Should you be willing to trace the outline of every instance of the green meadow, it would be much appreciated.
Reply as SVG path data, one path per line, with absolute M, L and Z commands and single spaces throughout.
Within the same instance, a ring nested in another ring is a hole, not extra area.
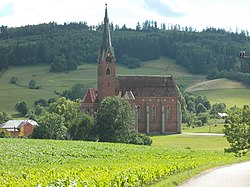
M 77 70 L 68 72 L 54 73 L 49 72 L 49 65 L 37 65 L 21 67 L 11 67 L 4 72 L 0 72 L 0 112 L 6 112 L 9 114 L 15 114 L 16 112 L 14 108 L 15 104 L 19 101 L 25 101 L 28 105 L 28 107 L 32 109 L 34 101 L 40 98 L 47 99 L 54 97 L 57 97 L 56 92 L 60 93 L 71 88 L 74 84 L 79 83 L 85 84 L 88 87 L 96 87 L 97 82 L 96 63 L 91 64 L 85 64 L 79 65 Z M 141 68 L 133 69 L 129 69 L 123 66 L 117 65 L 116 72 L 119 75 L 172 75 L 178 85 L 182 85 L 187 89 L 185 90 L 194 94 L 206 95 L 211 103 L 222 102 L 226 103 L 228 107 L 236 105 L 240 107 L 246 104 L 250 104 L 250 96 L 249 98 L 250 89 L 248 89 L 239 83 L 225 79 L 211 80 L 206 80 L 205 76 L 201 75 L 196 75 L 188 73 L 186 69 L 176 64 L 174 60 L 165 57 L 159 58 L 161 59 L 143 62 Z M 30 80 L 35 80 L 40 89 L 29 89 L 28 84 Z M 11 77 L 17 77 L 18 81 L 16 85 L 10 83 Z
M 228 108 L 236 106 L 241 108 L 245 105 L 250 105 L 250 89 L 244 88 L 238 88 L 234 89 L 225 89 L 207 90 L 193 92 L 193 94 L 198 95 L 205 95 L 212 104 L 217 103 L 226 103 L 227 107 Z
M 86 87 L 96 87 L 97 81 L 97 76 L 96 71 L 97 67 L 95 63 L 91 64 L 87 64 L 79 65 L 78 69 L 74 71 L 57 73 L 53 73 L 49 72 L 49 65 L 37 65 L 21 67 L 11 67 L 6 71 L 1 73 L 0 80 L 0 112 L 6 112 L 12 114 L 16 112 L 14 108 L 15 104 L 19 101 L 25 101 L 29 107 L 33 106 L 34 101 L 40 98 L 48 99 L 52 97 L 57 97 L 54 92 L 62 92 L 67 89 L 70 89 L 74 84 L 78 83 L 82 83 L 86 85 Z M 137 69 L 129 69 L 123 66 L 117 65 L 116 72 L 119 75 L 173 75 L 175 78 L 177 83 L 184 84 L 193 84 L 204 80 L 204 76 L 195 76 L 189 73 L 183 68 L 175 64 L 173 60 L 166 58 L 160 58 L 159 60 L 149 61 L 142 63 L 142 67 Z M 30 80 L 35 80 L 40 89 L 29 89 L 28 84 Z M 11 77 L 17 77 L 18 81 L 16 85 L 14 84 L 10 84 Z
M 181 148 L 197 150 L 203 150 L 218 151 L 223 152 L 224 148 L 228 148 L 229 147 L 229 143 L 227 141 L 225 137 L 221 136 L 209 135 L 205 135 L 197 134 L 195 135 L 191 133 L 187 133 L 183 132 L 182 134 L 165 136 L 156 136 L 152 137 L 153 141 L 153 146 L 169 148 Z
M 223 133 L 224 125 L 225 124 L 219 124 L 215 122 L 214 124 L 207 124 L 203 126 L 199 127 L 193 127 L 195 128 L 190 127 L 186 127 L 184 124 L 182 127 L 182 132 L 200 133 L 210 133 L 221 134 Z

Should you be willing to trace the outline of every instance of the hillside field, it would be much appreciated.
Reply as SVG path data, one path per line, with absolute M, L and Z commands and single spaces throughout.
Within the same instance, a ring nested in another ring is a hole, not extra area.
M 205 95 L 211 103 L 211 104 L 218 103 L 226 103 L 227 108 L 233 107 L 236 106 L 241 108 L 245 105 L 250 105 L 250 89 L 242 88 L 238 88 L 240 89 L 223 89 L 209 90 L 199 91 L 193 92 L 193 94 L 198 95 Z
M 203 144 L 203 150 L 200 145 L 201 150 L 193 147 L 192 143 L 198 140 L 190 137 L 189 148 L 177 148 L 173 142 L 173 148 L 167 148 L 167 146 L 155 144 L 152 146 L 144 146 L 96 142 L 47 140 L 17 139 L 10 138 L 8 139 L 0 139 L 1 148 L 0 157 L 1 157 L 0 186 L 4 187 L 11 186 L 106 186 L 146 186 L 166 179 L 167 186 L 173 186 L 180 183 L 189 178 L 198 172 L 217 166 L 249 159 L 248 157 L 238 158 L 231 154 L 226 154 L 221 151 L 207 151 L 206 146 L 213 141 L 208 136 Z M 158 138 L 162 142 L 166 142 L 172 138 L 177 139 L 183 135 L 175 135 L 171 136 L 167 136 L 153 137 L 156 143 Z M 182 176 L 178 179 L 174 178 L 177 174 Z
M 28 108 L 32 108 L 35 100 L 42 98 L 47 99 L 54 97 L 58 97 L 54 92 L 59 92 L 61 93 L 65 90 L 70 89 L 74 84 L 78 83 L 85 84 L 86 87 L 96 87 L 97 81 L 97 73 L 96 75 L 97 64 L 93 63 L 94 64 L 87 64 L 79 65 L 77 70 L 68 72 L 54 73 L 49 72 L 49 65 L 37 65 L 21 67 L 11 67 L 6 71 L 0 73 L 0 112 L 6 112 L 9 114 L 15 114 L 16 112 L 14 106 L 19 101 L 24 101 L 28 104 Z M 196 75 L 188 73 L 186 69 L 176 64 L 174 60 L 164 57 L 159 58 L 161 59 L 143 62 L 141 68 L 133 69 L 129 69 L 123 66 L 117 65 L 116 72 L 119 75 L 173 75 L 175 80 L 178 85 L 183 85 L 186 89 L 188 91 L 195 94 L 199 94 L 207 96 L 212 103 L 221 102 L 225 102 L 229 107 L 236 105 L 241 107 L 245 104 L 250 104 L 250 96 L 249 98 L 250 89 L 247 89 L 239 83 L 225 79 L 222 79 L 207 81 L 203 75 Z M 28 84 L 30 80 L 35 80 L 40 89 L 29 89 Z M 18 79 L 17 85 L 10 84 L 11 77 L 17 77 Z
M 21 67 L 11 67 L 0 76 L 0 112 L 6 112 L 10 114 L 16 113 L 14 108 L 15 104 L 19 101 L 25 101 L 28 105 L 28 107 L 32 107 L 35 100 L 41 98 L 48 99 L 53 97 L 57 97 L 54 92 L 62 92 L 67 89 L 70 89 L 74 84 L 78 83 L 82 83 L 86 85 L 86 87 L 96 87 L 97 81 L 97 73 L 96 75 L 97 64 L 87 64 L 79 65 L 78 69 L 74 71 L 58 73 L 53 73 L 49 72 L 49 65 L 37 65 Z M 118 75 L 173 75 L 178 83 L 186 85 L 187 84 L 193 84 L 204 80 L 204 76 L 195 76 L 186 72 L 185 69 L 175 64 L 173 60 L 165 58 L 161 58 L 161 59 L 142 63 L 142 67 L 137 69 L 129 69 L 123 66 L 117 65 L 116 71 Z M 36 90 L 28 88 L 28 84 L 30 80 L 35 80 L 40 88 Z M 18 79 L 17 85 L 10 84 L 11 77 L 17 77 Z

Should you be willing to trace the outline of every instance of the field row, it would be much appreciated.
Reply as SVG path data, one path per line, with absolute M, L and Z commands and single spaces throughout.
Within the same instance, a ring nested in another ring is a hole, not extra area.
M 195 151 L 191 149 L 169 149 L 157 147 L 141 146 L 118 144 L 101 143 L 95 142 L 71 141 L 38 140 L 20 139 L 0 139 L 1 152 L 0 153 L 0 164 L 1 168 L 0 175 L 0 186 L 71 186 L 138 186 L 151 184 L 166 178 L 171 175 L 207 165 L 214 165 L 231 162 L 236 159 L 233 155 L 220 152 L 200 151 Z

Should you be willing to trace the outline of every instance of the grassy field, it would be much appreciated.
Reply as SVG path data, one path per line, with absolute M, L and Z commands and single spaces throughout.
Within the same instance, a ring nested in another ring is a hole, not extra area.
M 198 83 L 188 87 L 186 89 L 187 92 L 192 92 L 199 91 L 210 90 L 227 89 L 245 88 L 246 87 L 239 82 L 230 80 L 223 78 L 220 79 L 211 80 L 200 82 Z
M 192 149 L 193 143 L 200 140 L 190 137 L 189 148 L 180 148 L 173 142 L 172 147 L 167 147 L 159 144 L 157 141 L 166 142 L 171 141 L 172 136 L 159 136 L 154 138 L 155 142 L 153 146 L 142 146 L 118 144 L 77 141 L 36 140 L 28 139 L 0 139 L 1 149 L 0 155 L 1 159 L 0 184 L 1 187 L 14 186 L 146 186 L 167 179 L 164 183 L 164 186 L 173 186 L 182 182 L 198 172 L 213 167 L 225 164 L 242 161 L 250 158 L 245 157 L 241 158 L 234 157 L 234 154 L 226 154 L 220 151 L 211 151 Z M 203 147 L 215 140 L 210 139 L 205 142 Z M 183 135 L 175 135 L 175 141 L 181 137 Z
M 188 134 L 182 133 L 182 134 L 166 136 L 156 136 L 152 137 L 153 141 L 153 146 L 161 147 L 174 148 L 183 148 L 197 150 L 208 150 L 219 151 L 223 152 L 224 148 L 228 148 L 229 147 L 229 143 L 227 142 L 226 138 L 222 136 L 198 135 Z
M 25 101 L 29 107 L 33 106 L 34 101 L 40 98 L 48 99 L 52 97 L 57 97 L 53 91 L 61 92 L 72 87 L 75 83 L 82 83 L 86 85 L 86 87 L 96 87 L 97 82 L 96 71 L 96 64 L 84 64 L 80 65 L 76 71 L 65 72 L 59 73 L 53 73 L 49 72 L 49 65 L 39 65 L 20 67 L 10 67 L 5 73 L 1 74 L 0 79 L 0 112 L 6 112 L 10 114 L 15 113 L 14 105 L 19 101 Z M 175 64 L 174 61 L 166 58 L 161 58 L 158 60 L 150 61 L 142 63 L 142 67 L 137 69 L 129 69 L 123 66 L 117 65 L 117 74 L 124 75 L 168 75 L 172 74 L 176 79 L 177 83 L 184 84 L 194 84 L 200 81 L 204 81 L 204 76 L 195 76 L 186 72 L 185 69 Z M 30 80 L 35 80 L 40 89 L 34 90 L 28 88 L 28 84 Z M 18 78 L 18 85 L 10 84 L 10 79 L 14 76 Z
M 40 98 L 48 99 L 53 97 L 57 97 L 54 92 L 61 92 L 72 87 L 75 83 L 82 83 L 86 85 L 86 87 L 96 87 L 97 81 L 96 68 L 97 70 L 96 64 L 84 64 L 79 66 L 76 71 L 57 73 L 53 73 L 49 72 L 49 65 L 39 65 L 20 67 L 11 67 L 3 73 L 0 73 L 0 112 L 7 112 L 8 114 L 12 114 L 16 113 L 14 106 L 19 101 L 25 101 L 30 109 L 33 105 L 34 101 Z M 201 75 L 194 75 L 187 72 L 186 69 L 176 64 L 174 60 L 163 57 L 157 60 L 142 62 L 142 67 L 137 69 L 129 69 L 123 66 L 117 65 L 116 72 L 119 75 L 173 75 L 176 83 L 182 85 L 187 88 L 187 90 L 195 94 L 199 94 L 207 96 L 212 103 L 221 102 L 225 102 L 228 107 L 234 106 L 235 104 L 240 107 L 246 104 L 250 104 L 250 89 L 246 89 L 239 83 L 223 79 L 209 81 L 205 79 L 205 76 Z M 34 90 L 28 88 L 28 84 L 30 80 L 35 80 L 40 89 Z M 14 76 L 18 78 L 18 85 L 10 84 L 10 79 Z
M 184 125 L 182 127 L 182 132 L 200 133 L 214 133 L 221 134 L 223 133 L 224 125 L 224 124 L 209 124 L 211 125 L 206 125 L 199 127 L 193 127 L 195 128 L 189 127 L 189 128 Z
M 29 107 L 33 106 L 34 101 L 40 98 L 49 99 L 47 98 L 56 97 L 54 91 L 61 92 L 72 87 L 75 83 L 86 83 L 86 85 L 91 85 L 95 84 L 95 74 L 93 73 L 95 68 L 93 65 L 85 64 L 87 65 L 82 66 L 76 71 L 65 73 L 49 73 L 49 66 L 40 66 L 16 67 L 12 67 L 7 70 L 0 79 L 0 104 L 1 102 L 0 111 L 4 111 L 8 113 L 15 113 L 14 106 L 18 101 L 26 101 Z M 28 84 L 30 80 L 35 80 L 40 88 L 36 90 L 28 88 Z M 18 85 L 10 84 L 10 79 L 14 76 L 18 78 Z
M 246 105 L 250 105 L 250 89 L 243 88 L 241 89 L 225 89 L 209 90 L 199 91 L 193 92 L 193 94 L 198 95 L 205 95 L 212 104 L 217 103 L 226 103 L 227 107 L 228 108 L 236 106 L 242 108 L 242 106 Z

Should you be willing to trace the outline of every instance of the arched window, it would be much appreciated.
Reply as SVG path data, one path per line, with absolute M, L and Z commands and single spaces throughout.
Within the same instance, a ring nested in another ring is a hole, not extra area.
M 111 68 L 107 68 L 106 71 L 106 75 L 111 75 Z
M 167 120 L 170 121 L 171 121 L 172 117 L 172 110 L 171 106 L 168 105 L 167 108 Z
M 156 121 L 156 106 L 154 104 L 152 107 L 152 121 Z
M 141 106 L 139 105 L 136 107 L 138 120 L 142 119 L 141 118 Z

